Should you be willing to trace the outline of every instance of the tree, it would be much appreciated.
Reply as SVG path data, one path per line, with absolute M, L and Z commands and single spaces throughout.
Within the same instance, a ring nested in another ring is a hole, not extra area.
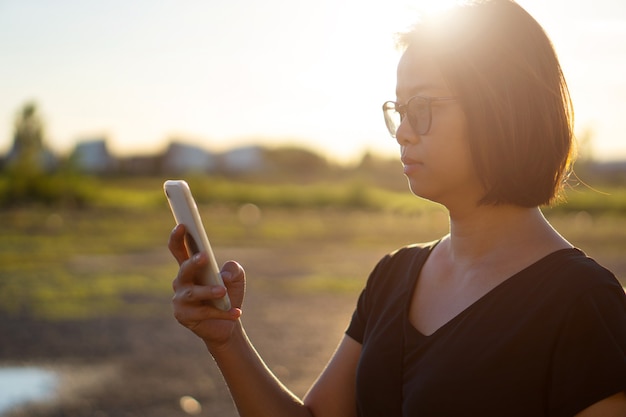
M 44 145 L 44 124 L 34 103 L 27 103 L 17 113 L 14 126 L 13 145 L 6 159 L 4 174 L 0 179 L 0 207 L 17 206 L 27 204 L 64 204 L 76 206 L 86 205 L 91 197 L 90 188 L 85 179 L 76 176 L 67 165 L 64 170 L 51 151 Z
M 14 126 L 13 145 L 7 157 L 7 164 L 9 168 L 22 175 L 30 176 L 53 170 L 56 165 L 56 159 L 44 144 L 44 125 L 42 120 L 38 113 L 35 103 L 29 102 L 24 105 L 18 112 L 15 118 Z

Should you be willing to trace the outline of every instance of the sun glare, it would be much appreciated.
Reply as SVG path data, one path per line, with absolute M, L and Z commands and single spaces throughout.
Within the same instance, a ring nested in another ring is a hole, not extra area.
M 406 29 L 413 25 L 420 16 L 428 16 L 437 15 L 444 12 L 454 6 L 462 2 L 462 0 L 395 0 L 388 4 L 390 12 L 388 20 L 392 20 L 395 31 Z M 383 16 L 377 16 L 378 20 Z
M 437 14 L 443 12 L 448 9 L 459 3 L 459 0 L 417 0 L 406 4 L 409 4 L 411 8 L 412 8 L 420 13 L 427 14 Z

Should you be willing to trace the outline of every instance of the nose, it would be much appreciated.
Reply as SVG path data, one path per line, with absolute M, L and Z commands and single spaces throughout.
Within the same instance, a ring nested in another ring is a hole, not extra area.
M 415 143 L 419 141 L 419 136 L 415 133 L 407 119 L 408 118 L 404 118 L 398 127 L 396 134 L 396 140 L 400 146 L 404 146 Z

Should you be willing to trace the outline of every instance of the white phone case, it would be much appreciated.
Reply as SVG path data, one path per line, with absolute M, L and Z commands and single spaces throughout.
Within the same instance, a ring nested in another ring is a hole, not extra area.
M 208 256 L 208 262 L 201 284 L 206 285 L 224 285 L 219 272 L 219 267 L 216 261 L 198 211 L 197 206 L 186 181 L 180 180 L 169 180 L 164 183 L 164 189 L 172 212 L 177 223 L 185 225 L 187 233 L 185 241 L 189 256 L 199 252 L 205 252 Z M 232 307 L 227 293 L 223 298 L 214 300 L 214 305 L 221 310 L 228 311 Z

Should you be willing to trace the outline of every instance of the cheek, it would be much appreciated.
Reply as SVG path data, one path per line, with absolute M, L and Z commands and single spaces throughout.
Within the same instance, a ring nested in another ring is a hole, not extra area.
M 473 164 L 473 160 L 469 143 L 465 140 L 459 140 L 451 150 L 450 148 L 450 153 L 454 156 L 451 158 L 457 166 L 463 170 L 469 172 L 474 172 Z
M 469 137 L 464 119 L 462 119 L 457 123 L 450 124 L 445 127 L 445 135 L 442 139 L 442 145 L 438 150 L 440 158 L 447 160 L 447 165 L 465 171 L 474 171 L 473 166 L 473 160 L 470 148 Z
M 440 150 L 443 154 L 438 155 L 437 159 L 441 164 L 435 168 L 443 176 L 454 182 L 464 182 L 471 179 L 476 178 L 476 176 L 472 161 L 471 156 L 467 150 L 458 147 L 448 149 L 448 151 Z
M 447 133 L 445 146 L 439 148 L 437 158 L 442 164 L 439 168 L 445 172 L 441 172 L 442 175 L 448 175 L 452 181 L 463 183 L 467 186 L 471 184 L 473 188 L 481 183 L 478 177 L 471 151 L 466 127 L 463 123 L 456 126 L 449 126 L 450 130 Z

